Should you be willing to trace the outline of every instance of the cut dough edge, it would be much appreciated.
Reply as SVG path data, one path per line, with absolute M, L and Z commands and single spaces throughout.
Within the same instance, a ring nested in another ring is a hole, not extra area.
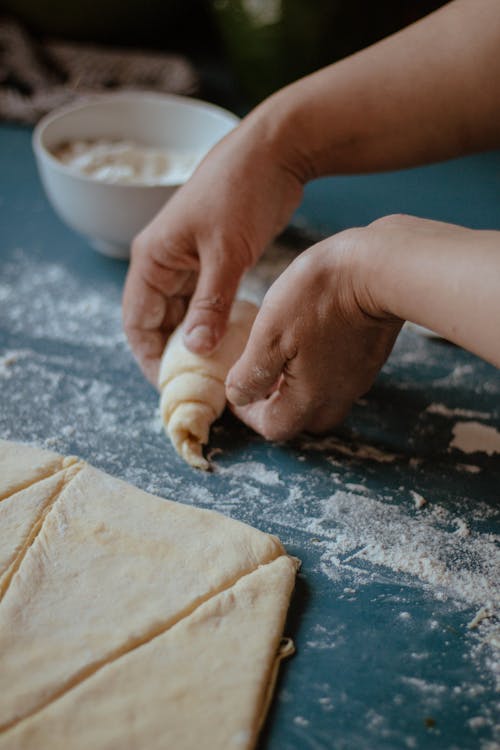
M 243 573 L 180 615 L 175 621 L 162 628 L 158 628 L 147 637 L 117 654 L 111 655 L 94 670 L 71 683 L 55 695 L 47 702 L 16 721 L 0 728 L 0 750 L 39 748 L 37 744 L 29 744 L 31 731 L 45 722 L 48 717 L 56 723 L 51 732 L 55 732 L 60 720 L 59 714 L 64 714 L 65 707 L 72 711 L 71 703 L 79 701 L 85 703 L 86 695 L 90 695 L 90 706 L 83 705 L 83 722 L 89 721 L 88 714 L 94 703 L 92 692 L 94 685 L 106 684 L 108 677 L 127 669 L 130 660 L 140 660 L 145 652 L 159 648 L 170 638 L 175 638 L 179 631 L 200 620 L 212 610 L 216 613 L 223 603 L 234 601 L 242 587 L 251 587 L 255 580 L 270 571 L 276 576 L 278 565 L 283 569 L 279 577 L 286 582 L 286 586 L 279 589 L 275 596 L 274 629 L 271 650 L 274 656 L 270 661 L 264 678 L 255 714 L 254 728 L 248 743 L 241 743 L 242 747 L 252 747 L 265 720 L 271 701 L 281 661 L 294 653 L 293 641 L 282 637 L 289 602 L 300 561 L 285 554 L 279 555 Z M 65 746 L 55 745 L 56 749 Z M 28 735 L 24 739 L 25 729 Z M 167 693 L 170 686 L 165 687 Z
M 38 483 L 79 462 L 77 456 L 65 456 L 22 443 L 15 443 L 8 440 L 0 439 L 0 503 Z M 19 473 L 29 472 L 28 477 L 20 481 L 15 481 L 10 475 L 13 469 Z M 30 466 L 34 461 L 35 467 L 29 471 Z
M 242 572 L 213 591 L 197 600 L 166 622 L 145 632 L 143 636 L 135 639 L 130 639 L 127 643 L 111 652 L 105 657 L 97 662 L 91 663 L 74 675 L 72 679 L 55 691 L 48 699 L 41 703 L 34 709 L 14 720 L 0 725 L 0 736 L 10 729 L 24 722 L 32 716 L 36 715 L 68 693 L 84 683 L 105 668 L 132 653 L 173 629 L 180 623 L 193 615 L 198 609 L 224 593 L 231 590 L 238 582 L 261 568 L 273 563 L 276 559 L 284 558 L 293 560 L 297 570 L 299 561 L 286 555 L 278 554 Z
M 194 748 L 192 724 L 200 714 L 211 731 L 224 741 L 209 747 L 230 747 L 251 748 L 264 721 L 270 702 L 279 662 L 294 651 L 280 643 L 298 562 L 285 554 L 240 577 L 232 585 L 210 597 L 170 628 L 119 658 L 106 664 L 98 671 L 0 735 L 0 750 L 38 750 L 43 747 L 84 749 L 105 738 L 100 747 L 116 747 L 116 728 L 124 722 L 130 750 L 147 746 L 151 750 L 174 746 L 179 750 Z M 224 701 L 220 698 L 210 704 L 210 692 L 219 687 L 218 680 L 222 683 Z M 169 705 L 178 700 L 181 705 L 163 722 Z M 214 666 L 206 657 L 212 646 L 219 657 Z M 233 647 L 237 667 L 243 667 L 243 672 L 229 670 L 226 683 L 226 669 L 232 667 Z M 256 629 L 247 616 L 250 604 L 256 613 Z M 145 685 L 142 702 L 133 687 L 138 684 Z M 194 675 L 194 690 L 187 674 L 187 694 L 185 676 L 191 669 Z M 237 695 L 240 681 L 246 681 L 242 696 Z M 210 716 L 220 708 L 220 716 L 214 720 Z M 166 680 L 170 674 L 179 679 Z M 151 738 L 142 734 L 150 730 Z M 197 726 L 194 731 L 200 736 L 200 730 Z
M 65 464 L 65 460 L 62 456 L 61 468 L 45 477 L 37 479 L 21 489 L 3 498 L 1 502 L 16 502 L 17 496 L 40 485 L 47 480 L 56 479 L 56 486 L 52 488 L 40 503 L 40 509 L 33 519 L 24 537 L 19 540 L 19 544 L 14 551 L 12 556 L 6 566 L 0 570 L 0 604 L 7 591 L 14 576 L 21 566 L 28 551 L 42 530 L 46 517 L 60 497 L 64 490 L 83 466 L 83 463 L 71 457 L 71 461 Z
M 193 608 L 196 608 L 225 588 L 230 587 L 241 578 L 260 566 L 282 556 L 286 556 L 279 541 L 264 533 L 233 520 L 222 517 L 226 523 L 235 524 L 240 528 L 244 527 L 259 536 L 262 541 L 253 549 L 253 554 L 260 556 L 249 565 L 243 565 L 236 571 L 236 575 L 220 577 L 216 585 L 190 601 L 189 605 L 167 617 L 161 626 L 153 625 L 146 618 L 141 625 L 138 637 L 118 640 L 102 653 L 102 658 L 94 659 L 90 665 L 87 660 L 69 674 L 69 679 L 54 681 L 42 700 L 38 700 L 26 709 L 24 713 L 20 712 L 10 718 L 6 715 L 2 728 L 11 727 L 20 722 L 26 717 L 47 705 L 59 695 L 63 694 L 77 684 L 85 680 L 108 663 L 118 659 L 130 651 L 149 641 L 159 633 L 170 629 L 181 619 L 185 618 Z M 129 490 L 133 493 L 138 493 L 137 500 L 142 502 L 146 501 L 165 508 L 164 503 L 183 509 L 181 516 L 185 518 L 186 506 L 149 495 L 119 480 L 104 474 L 82 461 L 78 466 L 78 473 L 83 479 L 84 473 L 81 469 L 91 473 L 97 480 L 101 476 L 116 491 L 121 492 Z M 51 517 L 50 512 L 46 513 L 45 520 L 50 517 L 57 524 L 57 513 L 64 512 L 65 502 L 65 492 L 61 492 L 56 499 L 62 502 L 53 502 L 50 511 L 56 512 L 56 517 Z M 26 577 L 29 558 L 26 554 L 17 569 Z M 209 511 L 192 508 L 198 513 L 213 517 L 219 515 Z M 63 489 L 77 492 L 76 485 L 69 481 Z M 27 550 L 31 552 L 38 543 L 38 536 Z M 260 552 L 256 552 L 263 543 Z M 133 495 L 134 503 L 137 498 Z

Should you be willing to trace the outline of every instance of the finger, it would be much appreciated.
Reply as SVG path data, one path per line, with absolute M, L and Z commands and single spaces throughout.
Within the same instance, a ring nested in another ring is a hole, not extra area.
M 142 242 L 133 248 L 132 260 L 125 284 L 123 299 L 123 319 L 125 328 L 130 327 L 147 330 L 153 330 L 159 327 L 164 319 L 165 313 L 165 307 L 164 300 L 177 296 L 184 296 L 190 293 L 194 287 L 197 274 L 196 269 L 184 268 L 180 269 L 159 261 L 148 248 Z
M 196 272 L 187 270 L 175 271 L 154 261 L 148 256 L 132 262 L 125 284 L 122 309 L 123 325 L 133 353 L 147 378 L 155 385 L 159 361 L 169 335 L 180 322 L 187 307 L 187 297 L 192 293 L 196 279 Z
M 174 297 L 166 300 L 166 309 L 164 321 L 158 329 L 150 331 L 142 328 L 127 327 L 127 335 L 132 352 L 145 376 L 156 387 L 160 361 L 171 332 L 175 329 L 183 319 L 189 302 L 189 298 L 179 297 Z
M 171 333 L 181 322 L 188 306 L 189 298 L 179 297 L 173 297 L 167 299 L 163 298 L 165 311 L 163 320 L 159 326 L 149 330 L 145 328 L 130 325 L 126 326 L 126 332 L 131 349 L 141 369 L 149 381 L 156 387 L 159 364 L 169 337 Z
M 232 411 L 247 425 L 268 440 L 277 441 L 283 441 L 289 439 L 303 430 L 308 420 L 308 410 L 304 406 L 304 401 L 297 393 L 295 388 L 284 380 L 280 386 L 280 390 L 275 392 L 268 398 L 243 407 L 232 407 Z
M 276 388 L 281 376 L 292 357 L 288 356 L 282 345 L 282 336 L 277 327 L 273 324 L 273 308 L 264 303 L 253 325 L 248 342 L 242 355 L 229 372 L 226 381 L 226 395 L 229 402 L 236 406 L 243 406 L 267 397 Z
M 139 331 L 136 329 L 131 329 L 128 334 L 129 343 L 135 358 L 140 368 L 147 379 L 154 387 L 157 387 L 160 361 L 166 342 L 165 336 L 160 332 Z
M 208 354 L 215 350 L 226 329 L 228 318 L 243 270 L 231 260 L 225 258 L 219 263 L 212 258 L 205 255 L 203 260 L 197 285 L 189 306 L 184 325 L 184 343 L 191 351 L 201 354 Z

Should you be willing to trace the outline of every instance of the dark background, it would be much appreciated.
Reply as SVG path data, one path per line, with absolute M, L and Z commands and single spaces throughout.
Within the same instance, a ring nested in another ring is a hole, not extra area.
M 184 53 L 196 66 L 201 78 L 201 94 L 228 104 L 228 92 L 241 97 L 250 106 L 288 82 L 354 52 L 403 27 L 444 4 L 442 0 L 154 0 L 103 0 L 99 2 L 69 2 L 65 0 L 0 0 L 0 12 L 21 21 L 37 38 L 56 37 L 82 42 Z M 274 21 L 261 24 L 258 18 L 270 14 Z M 223 69 L 225 77 L 212 74 Z

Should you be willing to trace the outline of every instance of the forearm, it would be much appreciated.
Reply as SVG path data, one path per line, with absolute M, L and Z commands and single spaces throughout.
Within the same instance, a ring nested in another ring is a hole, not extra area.
M 361 299 L 371 300 L 364 310 L 371 315 L 401 318 L 425 326 L 500 367 L 500 232 L 471 230 L 452 225 L 406 217 L 388 217 L 368 227 L 365 231 L 372 231 L 374 240 L 359 256 Z
M 261 124 L 261 132 L 287 150 L 285 158 L 304 180 L 326 174 L 384 170 L 411 166 L 497 146 L 500 142 L 500 98 L 498 90 L 500 75 L 500 3 L 496 0 L 456 0 L 429 16 L 371 47 L 299 81 L 280 91 L 258 107 L 250 119 Z

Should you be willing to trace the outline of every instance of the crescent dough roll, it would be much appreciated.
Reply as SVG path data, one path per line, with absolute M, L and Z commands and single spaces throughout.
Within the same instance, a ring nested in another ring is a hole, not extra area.
M 254 304 L 244 300 L 236 300 L 232 309 L 227 330 L 219 347 L 211 356 L 202 356 L 190 352 L 183 344 L 181 325 L 174 332 L 168 342 L 161 361 L 159 379 L 161 417 L 166 431 L 179 455 L 193 467 L 208 470 L 209 464 L 202 454 L 202 446 L 207 443 L 211 425 L 223 412 L 226 401 L 224 384 L 227 373 L 243 351 L 258 309 Z

